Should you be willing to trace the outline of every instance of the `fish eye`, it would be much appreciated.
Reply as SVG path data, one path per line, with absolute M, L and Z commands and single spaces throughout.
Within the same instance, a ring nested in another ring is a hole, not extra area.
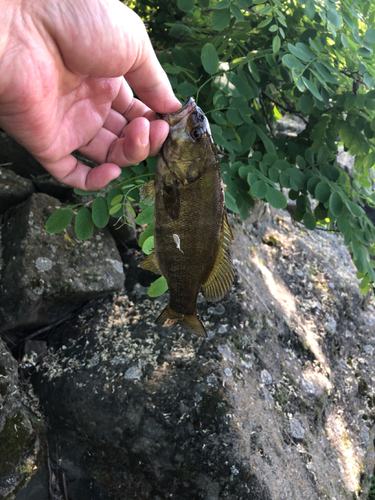
M 197 141 L 198 140 L 201 138 L 203 132 L 201 128 L 197 128 L 193 130 L 192 135 L 193 139 Z

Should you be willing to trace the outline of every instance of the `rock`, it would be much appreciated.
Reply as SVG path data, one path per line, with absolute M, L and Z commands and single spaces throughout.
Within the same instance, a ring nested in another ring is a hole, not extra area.
M 0 499 L 4 500 L 11 499 L 16 492 L 25 486 L 34 475 L 43 462 L 45 454 L 45 434 L 43 422 L 27 408 L 27 398 L 18 385 L 18 368 L 17 363 L 0 339 Z
M 42 174 L 32 180 L 32 181 L 37 191 L 47 194 L 53 197 L 57 198 L 61 201 L 65 201 L 69 200 L 72 196 L 73 192 L 73 188 L 61 183 L 55 179 L 49 174 Z
M 2 229 L 3 255 L 3 265 L 0 286 L 0 322 L 3 331 L 13 330 L 22 331 L 53 323 L 76 309 L 83 303 L 93 298 L 107 295 L 123 287 L 124 275 L 122 263 L 112 237 L 107 230 L 96 230 L 92 238 L 87 241 L 77 240 L 72 224 L 63 233 L 49 234 L 45 231 L 45 222 L 54 210 L 62 205 L 59 201 L 45 194 L 37 193 L 20 205 L 12 209 L 9 214 L 9 219 Z
M 35 190 L 33 183 L 28 179 L 21 177 L 11 170 L 0 166 L 0 214 L 2 214 L 11 207 L 20 203 L 29 198 Z
M 19 144 L 15 140 L 0 129 L 0 164 L 10 164 L 9 168 L 10 168 L 17 174 L 28 179 L 31 179 L 39 175 L 47 173 L 46 171 L 42 166 L 35 158 L 31 156 L 29 152 Z
M 200 316 L 210 335 L 208 339 L 196 338 L 177 327 L 163 328 L 153 323 L 168 298 L 148 299 L 145 285 L 134 284 L 128 292 L 100 302 L 98 308 L 58 327 L 49 340 L 50 349 L 34 379 L 34 387 L 40 397 L 51 427 L 50 450 L 60 446 L 61 467 L 66 476 L 68 495 L 71 500 L 80 500 L 79 494 L 74 492 L 75 478 L 93 478 L 108 498 L 121 500 L 125 498 L 194 500 L 200 498 L 215 500 L 291 500 L 295 498 L 352 500 L 359 491 L 366 497 L 375 463 L 374 441 L 375 373 L 373 358 L 374 305 L 371 299 L 364 310 L 355 270 L 347 249 L 335 235 L 319 232 L 309 233 L 294 226 L 287 215 L 273 212 L 269 221 L 259 223 L 257 229 L 232 221 L 235 239 L 231 252 L 239 278 L 221 303 L 226 313 L 212 314 L 211 305 L 200 299 L 198 305 Z M 270 235 L 277 239 L 279 245 L 269 245 Z M 336 325 L 328 332 L 327 324 Z M 134 250 L 138 262 L 142 257 Z

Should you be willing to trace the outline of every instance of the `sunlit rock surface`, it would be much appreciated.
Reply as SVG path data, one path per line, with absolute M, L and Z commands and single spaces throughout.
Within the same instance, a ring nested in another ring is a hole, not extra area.
M 238 278 L 231 291 L 219 304 L 208 304 L 201 297 L 198 306 L 209 339 L 198 339 L 177 327 L 163 328 L 154 325 L 154 319 L 167 302 L 167 296 L 152 300 L 147 297 L 147 285 L 151 278 L 135 267 L 142 257 L 137 251 L 127 265 L 130 280 L 126 294 L 119 294 L 114 301 L 104 301 L 73 323 L 66 323 L 49 339 L 51 350 L 33 381 L 50 423 L 50 441 L 58 445 L 61 471 L 70 471 L 67 489 L 72 500 L 82 498 L 73 493 L 77 478 L 90 477 L 102 488 L 91 500 L 108 498 L 183 499 L 320 500 L 324 499 L 351 500 L 361 491 L 365 499 L 374 466 L 375 372 L 373 359 L 375 346 L 375 313 L 373 301 L 361 296 L 349 253 L 337 236 L 323 231 L 308 232 L 292 224 L 288 215 L 272 213 L 271 219 L 255 226 L 232 221 L 235 237 L 232 252 Z

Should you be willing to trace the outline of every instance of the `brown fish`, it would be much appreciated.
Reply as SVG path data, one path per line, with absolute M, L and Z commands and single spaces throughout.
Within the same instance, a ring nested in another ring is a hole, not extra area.
M 205 330 L 198 317 L 196 305 L 198 294 L 201 288 L 206 299 L 212 301 L 220 300 L 230 288 L 234 275 L 233 267 L 227 252 L 233 236 L 227 219 L 224 202 L 224 192 L 219 161 L 207 119 L 192 97 L 180 110 L 163 116 L 170 126 L 169 134 L 159 155 L 154 182 L 144 186 L 143 197 L 152 197 L 153 191 L 155 196 L 154 233 L 155 250 L 141 263 L 141 267 L 163 275 L 167 279 L 170 295 L 170 302 L 156 320 L 157 324 L 168 326 L 174 323 L 180 323 L 189 331 L 197 335 L 206 336 Z

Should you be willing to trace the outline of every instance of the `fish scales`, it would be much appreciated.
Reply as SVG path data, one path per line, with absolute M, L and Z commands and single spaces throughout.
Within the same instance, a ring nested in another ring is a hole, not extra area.
M 162 117 L 170 124 L 170 133 L 164 144 L 158 159 L 154 183 L 155 201 L 154 224 L 155 250 L 141 265 L 145 268 L 160 273 L 167 279 L 170 295 L 170 302 L 155 322 L 169 324 L 180 323 L 190 331 L 198 335 L 205 336 L 205 330 L 197 315 L 196 302 L 201 286 L 206 299 L 214 301 L 219 299 L 228 291 L 233 279 L 233 267 L 227 255 L 228 245 L 233 237 L 227 221 L 224 202 L 224 193 L 219 162 L 207 119 L 191 98 L 180 111 Z

